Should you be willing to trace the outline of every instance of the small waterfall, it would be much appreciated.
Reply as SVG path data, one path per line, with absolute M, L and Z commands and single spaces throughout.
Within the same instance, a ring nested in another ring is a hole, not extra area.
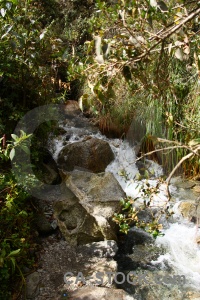
M 164 237 L 157 237 L 156 244 L 165 248 L 166 250 L 166 254 L 160 256 L 156 261 L 152 262 L 155 266 L 156 265 L 160 264 L 164 270 L 168 265 L 179 275 L 184 275 L 186 280 L 186 285 L 191 286 L 195 288 L 200 290 L 200 249 L 196 241 L 197 233 L 197 229 L 195 225 L 190 223 L 182 224 L 175 223 L 170 225 L 169 229 L 164 230 Z
M 200 249 L 196 241 L 196 227 L 190 223 L 185 223 L 183 219 L 181 222 L 177 223 L 169 224 L 168 228 L 163 230 L 164 236 L 157 238 L 156 245 L 165 249 L 166 254 L 159 256 L 157 260 L 151 262 L 153 265 L 161 267 L 164 270 L 170 267 L 175 274 L 184 275 L 186 279 L 186 285 L 200 291 Z M 88 135 L 108 141 L 115 155 L 115 160 L 106 168 L 106 172 L 112 172 L 128 196 L 137 197 L 142 199 L 141 187 L 146 184 L 146 180 L 135 180 L 139 171 L 135 163 L 136 155 L 134 150 L 127 141 L 123 141 L 119 139 L 109 139 L 98 132 L 94 133 L 89 131 L 73 127 L 70 128 L 61 124 L 61 128 L 67 131 L 67 133 L 57 137 L 50 137 L 49 141 L 49 146 L 52 150 L 54 159 L 57 160 L 59 153 L 66 143 L 67 142 L 73 143 L 81 140 Z M 147 160 L 148 164 L 149 173 L 153 175 L 151 179 L 148 179 L 148 184 L 154 188 L 158 182 L 158 177 L 162 175 L 162 168 L 157 163 Z M 164 206 L 167 202 L 166 185 L 162 183 L 159 187 L 159 192 L 155 197 L 153 203 L 154 206 Z M 170 190 L 174 195 L 176 203 L 181 200 L 188 200 L 186 199 L 182 199 L 180 194 L 177 193 L 177 189 L 171 184 Z M 174 209 L 178 205 L 174 203 L 175 204 Z
M 135 178 L 136 174 L 140 173 L 139 172 L 138 169 L 135 164 L 136 156 L 134 151 L 126 141 L 122 141 L 117 139 L 116 140 L 112 140 L 110 141 L 110 145 L 115 155 L 115 160 L 106 168 L 106 172 L 111 172 L 116 178 L 124 190 L 125 190 L 128 183 L 129 182 L 130 184 L 130 178 Z M 124 179 L 127 177 L 127 180 Z

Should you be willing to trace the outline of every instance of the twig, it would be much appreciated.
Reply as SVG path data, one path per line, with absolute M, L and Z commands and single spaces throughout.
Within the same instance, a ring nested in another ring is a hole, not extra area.
M 183 162 L 196 154 L 198 153 L 196 152 L 200 150 L 200 146 L 199 146 L 194 150 L 193 151 L 193 152 L 188 154 L 182 158 L 179 162 L 174 168 L 166 180 L 167 184 L 168 186 L 169 184 L 171 179 L 175 172 L 180 166 Z
M 161 32 L 160 38 L 158 35 L 157 37 L 159 40 L 147 51 L 143 53 L 139 56 L 135 58 L 132 59 L 132 61 L 137 62 L 141 60 L 141 59 L 145 57 L 152 52 L 153 49 L 157 46 L 165 39 L 169 37 L 182 27 L 185 24 L 194 18 L 199 14 L 200 14 L 200 8 L 196 9 L 194 9 L 191 13 L 178 24 L 173 26 L 162 33 Z
M 189 150 L 191 149 L 186 146 L 172 146 L 170 147 L 160 148 L 149 152 L 144 154 L 140 157 L 135 160 L 134 162 L 138 161 L 145 157 L 157 152 L 160 152 L 166 150 L 171 150 L 179 148 L 185 148 Z

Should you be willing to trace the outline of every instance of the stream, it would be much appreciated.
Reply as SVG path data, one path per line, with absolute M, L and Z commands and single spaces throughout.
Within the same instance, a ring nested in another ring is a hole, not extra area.
M 182 216 L 178 208 L 181 201 L 195 201 L 198 195 L 193 193 L 190 189 L 185 189 L 176 184 L 182 178 L 175 178 L 170 185 L 170 192 L 173 199 L 168 203 L 166 184 L 162 183 L 159 187 L 159 191 L 155 196 L 152 202 L 152 206 L 161 207 L 168 205 L 174 214 L 168 221 L 164 220 L 162 233 L 165 235 L 158 237 L 155 241 L 146 233 L 141 233 L 141 230 L 132 228 L 124 241 L 120 247 L 116 258 L 119 271 L 127 272 L 130 271 L 137 273 L 140 279 L 144 281 L 136 285 L 132 286 L 126 282 L 120 287 L 126 290 L 129 294 L 133 294 L 135 299 L 141 300 L 146 299 L 200 299 L 200 248 L 197 242 L 198 230 L 197 226 Z M 88 128 L 78 127 L 72 123 L 62 124 L 61 122 L 60 127 L 65 133 L 56 137 L 51 137 L 49 146 L 51 149 L 54 159 L 57 160 L 59 152 L 68 143 L 74 143 L 81 140 L 88 135 L 107 141 L 110 145 L 115 155 L 115 160 L 106 168 L 106 172 L 112 172 L 128 196 L 138 197 L 138 204 L 142 199 L 141 187 L 147 183 L 147 179 L 137 180 L 139 172 L 138 168 L 135 163 L 136 155 L 133 147 L 125 140 L 115 139 L 111 139 L 101 134 L 98 130 L 94 130 L 88 126 Z M 154 188 L 157 184 L 159 179 L 163 174 L 162 167 L 153 161 L 146 160 L 146 166 L 149 176 L 148 183 Z M 133 242 L 133 237 L 133 232 L 136 238 Z M 137 236 L 140 236 L 138 243 Z M 172 281 L 167 282 L 168 279 Z

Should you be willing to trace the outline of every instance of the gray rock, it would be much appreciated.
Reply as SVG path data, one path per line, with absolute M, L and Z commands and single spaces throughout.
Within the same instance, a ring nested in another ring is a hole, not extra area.
M 81 110 L 80 110 L 78 102 L 74 100 L 67 100 L 67 102 L 63 105 L 64 109 L 64 112 L 67 114 L 73 115 L 77 115 L 81 114 Z
M 90 137 L 86 137 L 81 141 L 66 145 L 59 154 L 58 159 L 58 164 L 61 169 L 67 171 L 73 171 L 76 166 L 84 168 L 95 173 L 99 173 L 104 171 L 110 162 L 114 159 L 114 155 L 111 149 L 109 144 L 105 141 L 95 138 Z
M 189 201 L 180 201 L 179 205 L 178 205 L 177 209 L 181 215 L 185 218 L 186 218 L 191 221 L 196 221 L 198 217 L 199 219 L 200 217 L 200 213 L 198 209 L 199 205 L 195 201 L 191 200 L 187 200 Z
M 40 147 L 38 148 L 39 156 L 39 160 L 34 162 L 35 168 L 36 166 L 35 173 L 39 180 L 45 183 L 50 185 L 53 184 L 57 184 L 61 182 L 61 178 L 60 177 L 58 168 L 56 163 L 52 156 L 52 155 L 49 150 L 44 147 Z
M 86 209 L 79 203 L 79 199 L 69 190 L 68 191 L 66 200 L 62 200 L 55 203 L 54 208 L 54 213 L 59 228 L 66 240 L 72 245 L 87 243 L 95 241 L 99 241 L 104 239 L 103 235 L 94 217 L 88 213 Z
M 176 284 L 175 279 L 173 279 L 173 274 L 170 274 L 167 270 L 162 271 L 158 270 L 153 272 L 146 270 L 138 270 L 137 272 L 133 272 L 133 278 L 130 279 L 133 280 L 133 284 L 127 284 L 129 283 L 124 284 L 121 288 L 125 289 L 127 291 L 131 294 L 134 294 L 135 299 L 144 300 L 149 299 L 147 300 L 163 299 L 161 300 L 178 299 L 176 300 L 189 299 L 184 297 L 185 292 L 183 291 L 184 285 L 180 284 Z M 166 284 L 168 279 L 172 279 L 172 283 Z
M 47 184 L 51 185 L 52 184 L 59 183 L 60 179 L 60 177 L 58 171 L 57 171 L 50 166 L 50 165 L 42 163 L 41 165 L 42 177 L 42 181 Z
M 176 186 L 179 188 L 185 189 L 189 189 L 193 188 L 196 184 L 195 182 L 187 180 L 180 180 L 180 181 L 175 183 L 175 187 Z
M 115 290 L 102 287 L 85 287 L 76 290 L 70 293 L 69 294 L 69 300 L 75 299 L 78 300 L 100 300 L 98 299 L 105 300 L 132 300 L 130 299 L 134 300 L 134 298 L 129 295 L 124 291 L 120 289 L 117 289 Z
M 36 228 L 38 232 L 39 233 L 43 235 L 44 233 L 44 235 L 52 233 L 53 229 L 50 223 L 47 219 L 44 213 L 40 212 L 38 212 L 34 214 L 34 219 L 33 221 L 34 225 Z
M 141 229 L 140 228 L 132 227 L 129 231 L 128 233 L 125 237 L 123 248 L 123 252 L 124 254 L 128 254 L 133 252 L 133 248 L 134 246 L 134 250 L 136 245 L 144 245 L 146 247 L 147 244 L 154 244 L 154 241 L 153 236 Z M 143 255 L 142 253 L 141 255 Z
M 39 293 L 39 284 L 40 280 L 39 273 L 37 272 L 35 272 L 33 273 L 28 276 L 27 275 L 26 282 L 26 295 L 27 299 L 35 299 L 35 298 Z
M 93 286 L 93 288 L 101 283 L 94 283 L 97 279 L 96 275 L 98 271 L 106 275 L 103 278 L 103 285 L 112 289 L 114 288 L 113 284 L 108 282 L 108 277 L 105 272 L 117 272 L 117 263 L 112 258 L 117 250 L 117 246 L 115 241 L 106 241 L 98 243 L 94 243 L 75 247 L 70 246 L 67 241 L 59 241 L 61 242 L 54 241 L 46 244 L 45 251 L 41 253 L 40 266 L 40 285 L 41 287 L 39 296 L 34 299 L 36 300 L 51 299 L 56 299 L 61 300 L 65 290 L 69 296 L 68 290 L 69 292 L 75 290 L 81 286 L 81 282 L 76 283 L 76 279 L 80 271 L 83 275 L 85 280 L 84 286 Z M 68 278 L 65 276 L 69 272 L 74 276 Z M 70 280 L 70 284 L 66 283 L 64 279 L 64 275 L 67 280 Z
M 115 177 L 110 173 L 95 174 L 81 171 L 74 171 L 74 172 L 63 175 L 64 186 L 63 187 L 63 194 L 65 195 L 65 199 L 55 203 L 54 208 L 55 217 L 58 221 L 58 225 L 63 235 L 71 244 L 77 245 L 100 241 L 105 239 L 110 240 L 116 240 L 116 226 L 112 219 L 114 213 L 120 210 L 120 206 L 119 199 L 125 196 L 125 194 Z
M 112 258 L 115 256 L 118 249 L 117 243 L 115 241 L 109 240 L 110 241 L 105 241 L 90 243 L 91 244 L 82 245 L 78 247 L 78 252 L 80 252 L 84 254 L 84 256 L 92 256 L 90 255 L 96 256 L 100 258 L 106 257 L 108 258 Z

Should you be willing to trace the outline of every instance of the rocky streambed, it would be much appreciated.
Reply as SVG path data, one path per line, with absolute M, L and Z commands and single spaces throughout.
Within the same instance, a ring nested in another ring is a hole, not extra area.
M 172 198 L 170 205 L 175 214 L 168 220 L 163 220 L 165 237 L 159 237 L 158 242 L 148 234 L 137 228 L 132 228 L 127 235 L 119 235 L 116 225 L 112 220 L 113 214 L 120 209 L 119 199 L 125 196 L 125 191 L 132 192 L 130 187 L 118 176 L 117 171 L 122 167 L 133 177 L 139 172 L 136 166 L 130 163 L 135 160 L 135 154 L 128 144 L 119 140 L 109 140 L 102 136 L 99 132 L 79 111 L 73 104 L 66 112 L 66 120 L 60 124 L 59 134 L 55 137 L 50 135 L 48 147 L 52 153 L 53 159 L 47 159 L 42 163 L 45 170 L 44 182 L 52 184 L 52 189 L 44 199 L 32 199 L 35 210 L 34 224 L 37 235 L 37 252 L 38 266 L 33 270 L 26 270 L 26 287 L 20 299 L 34 299 L 38 300 L 51 299 L 74 299 L 78 300 L 115 299 L 135 299 L 139 300 L 164 299 L 200 299 L 198 276 L 200 269 L 194 267 L 198 262 L 199 249 L 195 238 L 196 230 L 194 224 L 198 219 L 198 199 L 200 187 L 199 182 L 188 182 L 179 177 L 174 179 L 170 187 Z M 161 168 L 150 162 L 148 167 L 156 169 L 151 174 L 159 174 Z M 187 247 L 193 250 L 193 259 L 188 255 Z M 187 227 L 180 227 L 172 229 L 174 225 Z M 177 232 L 177 236 L 172 234 L 173 230 Z M 176 238 L 180 247 L 176 247 Z M 182 257 L 181 261 L 177 261 L 177 257 Z M 188 236 L 184 238 L 184 230 Z M 185 228 L 192 229 L 187 232 Z M 174 255 L 173 251 L 178 252 Z

